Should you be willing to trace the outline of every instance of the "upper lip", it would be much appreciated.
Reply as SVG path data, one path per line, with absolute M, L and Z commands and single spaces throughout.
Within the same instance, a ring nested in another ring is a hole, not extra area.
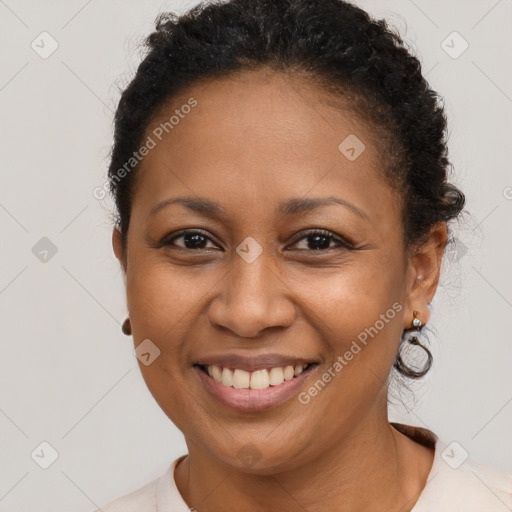
M 294 356 L 278 354 L 265 354 L 252 356 L 236 354 L 228 354 L 204 356 L 193 364 L 202 366 L 215 365 L 221 367 L 225 367 L 244 370 L 249 372 L 267 368 L 292 366 L 299 365 L 304 365 L 318 362 L 313 358 L 306 358 L 299 356 Z

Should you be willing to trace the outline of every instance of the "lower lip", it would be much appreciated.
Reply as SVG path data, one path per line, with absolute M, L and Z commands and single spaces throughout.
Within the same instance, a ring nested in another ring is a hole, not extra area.
M 317 365 L 312 365 L 298 376 L 286 381 L 279 385 L 260 390 L 246 389 L 236 389 L 232 387 L 225 386 L 211 377 L 200 368 L 196 366 L 195 369 L 206 390 L 221 403 L 233 409 L 246 412 L 264 411 L 278 406 L 297 394 L 304 381 L 312 371 L 314 371 Z

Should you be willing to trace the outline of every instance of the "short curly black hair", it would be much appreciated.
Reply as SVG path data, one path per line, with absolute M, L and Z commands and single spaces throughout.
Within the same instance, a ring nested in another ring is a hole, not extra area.
M 447 157 L 446 120 L 440 98 L 429 86 L 422 74 L 420 62 L 409 52 L 400 36 L 388 27 L 384 20 L 375 20 L 357 6 L 342 0 L 216 0 L 200 3 L 181 16 L 171 12 L 160 14 L 156 21 L 156 29 L 146 40 L 147 54 L 139 66 L 135 76 L 122 94 L 115 116 L 114 141 L 108 173 L 110 190 L 114 198 L 117 211 L 116 223 L 121 233 L 125 251 L 136 168 L 119 179 L 119 172 L 137 150 L 152 119 L 171 98 L 200 79 L 215 79 L 264 66 L 279 72 L 298 73 L 311 82 L 319 85 L 333 97 L 342 99 L 373 126 L 378 141 L 386 141 L 382 152 L 389 183 L 399 191 L 402 204 L 404 240 L 406 247 L 422 243 L 436 224 L 456 218 L 463 208 L 465 200 L 462 192 L 446 179 L 450 165 Z M 400 374 L 412 378 L 423 376 L 431 365 L 430 351 L 427 367 L 419 372 L 406 367 L 398 354 L 395 367 Z

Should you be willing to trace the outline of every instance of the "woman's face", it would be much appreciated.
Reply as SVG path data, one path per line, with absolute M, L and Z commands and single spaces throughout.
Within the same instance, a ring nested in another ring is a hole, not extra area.
M 329 452 L 352 433 L 386 419 L 387 378 L 393 364 L 403 329 L 411 326 L 413 308 L 421 311 L 423 322 L 428 318 L 427 304 L 435 288 L 436 276 L 422 288 L 416 278 L 427 276 L 432 258 L 411 259 L 404 250 L 399 200 L 383 176 L 383 156 L 371 138 L 370 128 L 351 114 L 320 103 L 320 92 L 310 85 L 278 75 L 252 71 L 241 74 L 237 79 L 223 79 L 195 85 L 173 99 L 146 131 L 154 143 L 139 166 L 128 236 L 125 268 L 128 305 L 135 345 L 145 343 L 140 365 L 145 382 L 159 405 L 185 435 L 189 448 L 220 462 L 251 472 L 272 472 L 304 463 Z M 115 230 L 113 240 L 117 257 L 121 255 L 120 236 Z M 297 365 L 311 365 L 293 379 Z M 190 198 L 189 203 L 169 201 L 180 197 Z M 165 130 L 161 125 L 175 115 Z

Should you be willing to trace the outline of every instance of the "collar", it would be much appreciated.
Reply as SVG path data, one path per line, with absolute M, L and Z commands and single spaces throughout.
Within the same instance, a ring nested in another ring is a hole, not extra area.
M 174 476 L 175 467 L 188 455 L 183 455 L 178 458 L 170 465 L 168 469 L 158 480 L 156 490 L 156 494 L 157 512 L 188 512 L 195 509 L 190 509 L 181 496 L 175 483 Z

